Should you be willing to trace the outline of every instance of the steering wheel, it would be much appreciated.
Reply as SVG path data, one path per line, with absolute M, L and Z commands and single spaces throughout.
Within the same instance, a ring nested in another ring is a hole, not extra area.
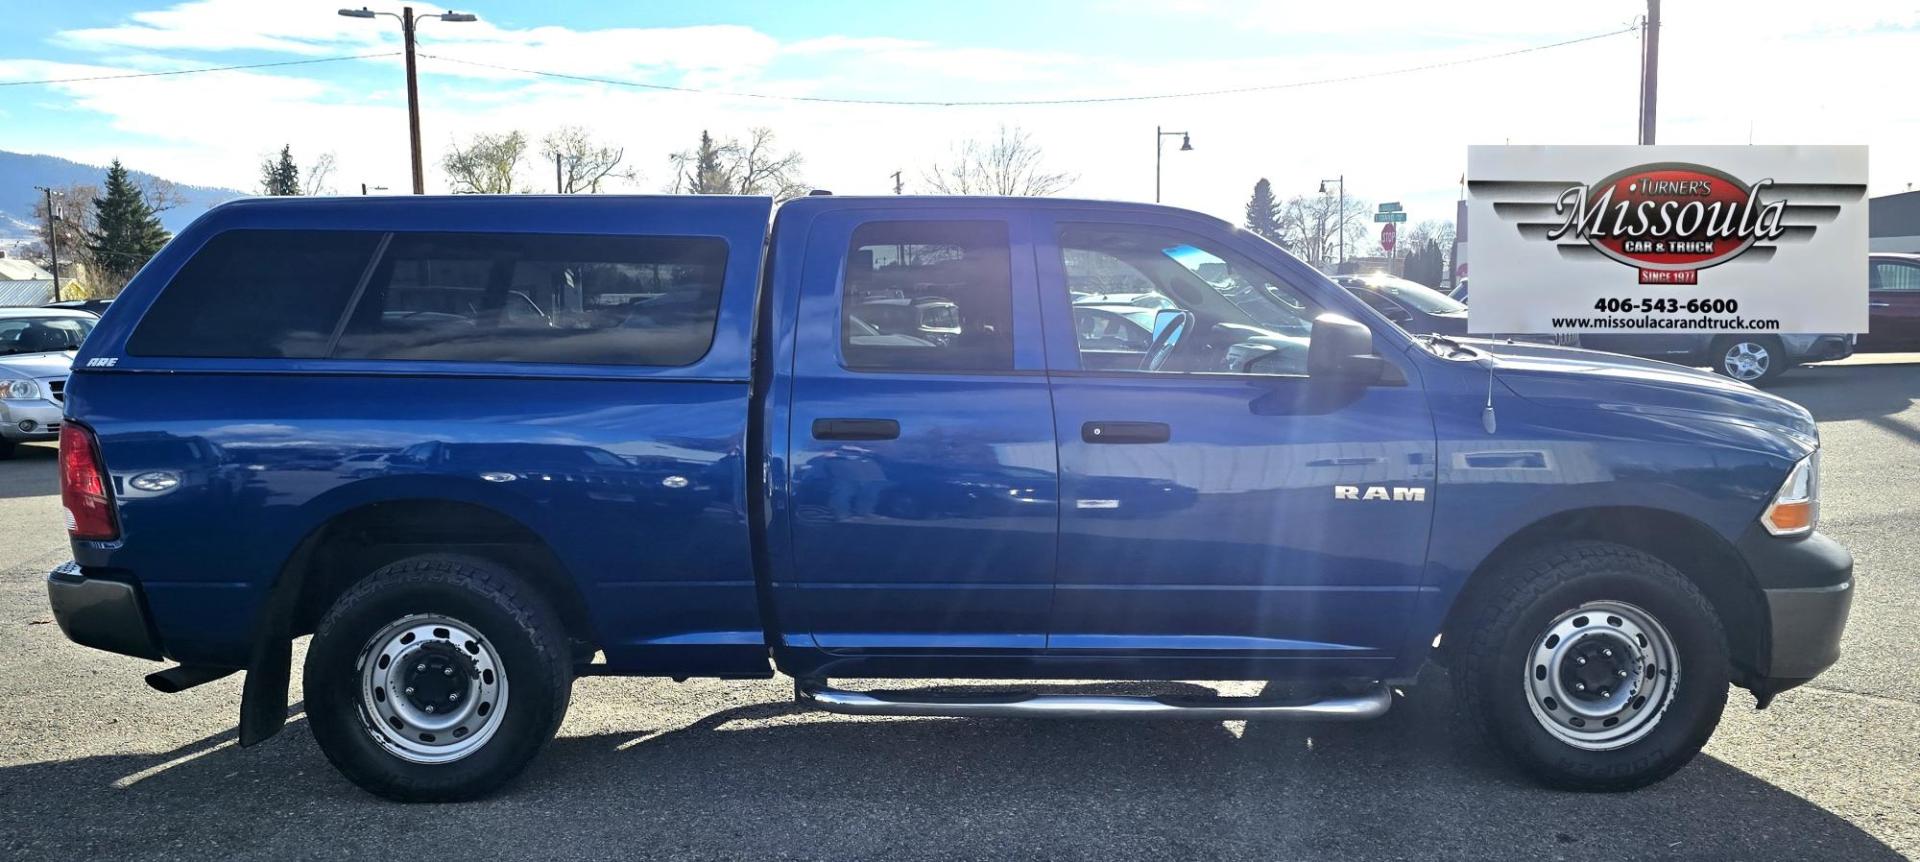
M 1156 331 L 1152 342 L 1143 358 L 1142 369 L 1149 371 L 1160 370 L 1184 335 L 1192 326 L 1195 316 L 1186 310 L 1164 309 L 1156 314 Z

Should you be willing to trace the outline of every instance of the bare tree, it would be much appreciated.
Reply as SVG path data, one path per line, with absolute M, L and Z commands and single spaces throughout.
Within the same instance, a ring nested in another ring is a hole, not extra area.
M 585 128 L 567 125 L 549 134 L 542 140 L 542 154 L 546 160 L 558 160 L 561 168 L 559 193 L 599 193 L 603 182 L 611 180 L 635 181 L 638 173 L 630 167 L 624 170 L 620 168 L 625 149 L 597 144 Z
M 93 200 L 100 195 L 100 188 L 95 184 L 79 183 L 55 190 L 53 219 L 49 220 L 45 196 L 35 196 L 31 216 L 35 228 L 36 244 L 22 251 L 24 256 L 44 266 L 51 263 L 50 247 L 56 242 L 64 277 L 72 277 L 74 273 L 87 271 L 91 263 L 86 244 L 86 234 L 93 226 Z
M 1279 223 L 1284 245 L 1298 254 L 1308 263 L 1318 268 L 1332 267 L 1336 262 L 1342 234 L 1346 237 L 1345 248 L 1348 257 L 1354 257 L 1370 246 L 1365 218 L 1370 206 L 1367 202 L 1351 197 L 1346 198 L 1343 212 L 1338 196 L 1330 194 L 1296 195 L 1280 207 Z
M 805 159 L 799 152 L 782 152 L 775 147 L 775 133 L 765 126 L 751 129 L 748 141 L 744 144 L 736 139 L 717 141 L 704 131 L 698 149 L 674 154 L 669 157 L 676 177 L 670 189 L 673 193 L 770 195 L 781 201 L 804 195 L 810 189 L 798 173 Z
M 304 170 L 302 186 L 302 193 L 308 196 L 333 194 L 335 190 L 329 182 L 335 170 L 336 157 L 334 153 L 328 152 L 320 155 Z
M 1033 142 L 1030 134 L 1019 128 L 1002 125 L 995 140 L 983 142 L 972 138 L 955 147 L 948 163 L 931 165 L 923 174 L 923 180 L 935 193 L 957 195 L 1043 196 L 1055 194 L 1071 186 L 1078 178 L 1074 174 L 1046 169 L 1042 149 Z
M 181 205 L 185 202 L 185 197 L 179 191 L 176 183 L 161 177 L 150 175 L 141 175 L 134 178 L 135 185 L 139 188 L 146 201 L 156 214 Z
M 481 133 L 474 136 L 466 146 L 453 143 L 441 162 L 451 189 L 455 194 L 506 194 L 530 191 L 525 185 L 515 186 L 528 145 L 525 135 L 517 130 L 502 134 Z
M 774 133 L 767 127 L 758 127 L 751 130 L 749 140 L 745 145 L 734 142 L 730 168 L 735 189 L 742 194 L 764 194 L 783 200 L 804 195 L 809 189 L 798 175 L 804 158 L 797 152 L 779 152 L 774 145 Z

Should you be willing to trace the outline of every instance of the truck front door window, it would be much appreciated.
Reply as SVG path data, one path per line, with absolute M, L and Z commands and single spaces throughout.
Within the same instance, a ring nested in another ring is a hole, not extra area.
M 1210 250 L 1197 238 L 1173 230 L 1122 225 L 1069 224 L 1059 231 L 1062 260 L 1071 301 L 1082 368 L 1089 370 L 1196 373 L 1304 374 L 1307 344 L 1316 307 L 1270 272 L 1229 252 Z M 1171 344 L 1155 341 L 1155 314 L 1162 309 L 1185 311 L 1193 318 Z

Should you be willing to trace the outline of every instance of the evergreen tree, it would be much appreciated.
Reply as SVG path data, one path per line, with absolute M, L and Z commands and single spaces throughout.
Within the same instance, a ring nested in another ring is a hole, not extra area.
M 282 149 L 277 159 L 270 158 L 263 161 L 261 185 L 263 194 L 271 196 L 296 196 L 302 194 L 298 168 L 291 155 L 289 144 Z
M 1274 198 L 1270 183 L 1267 179 L 1261 178 L 1254 186 L 1252 196 L 1246 207 L 1246 227 L 1254 233 L 1278 244 L 1285 245 L 1280 219 L 1280 203 Z
M 108 170 L 103 195 L 94 199 L 94 227 L 86 233 L 85 248 L 102 272 L 102 282 L 112 285 L 121 284 L 148 261 L 170 238 L 141 191 L 132 181 L 127 171 L 116 158 Z
M 693 155 L 685 181 L 688 194 L 733 194 L 733 182 L 724 162 L 728 147 L 713 140 L 707 131 L 703 130 L 699 146 Z

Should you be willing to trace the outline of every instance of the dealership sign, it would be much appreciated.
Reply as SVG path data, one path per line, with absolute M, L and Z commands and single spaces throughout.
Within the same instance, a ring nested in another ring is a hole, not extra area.
M 1530 147 L 1490 146 L 1469 148 L 1468 214 L 1474 241 L 1469 329 L 1474 332 L 1689 331 L 1861 332 L 1866 326 L 1866 152 L 1864 147 Z

